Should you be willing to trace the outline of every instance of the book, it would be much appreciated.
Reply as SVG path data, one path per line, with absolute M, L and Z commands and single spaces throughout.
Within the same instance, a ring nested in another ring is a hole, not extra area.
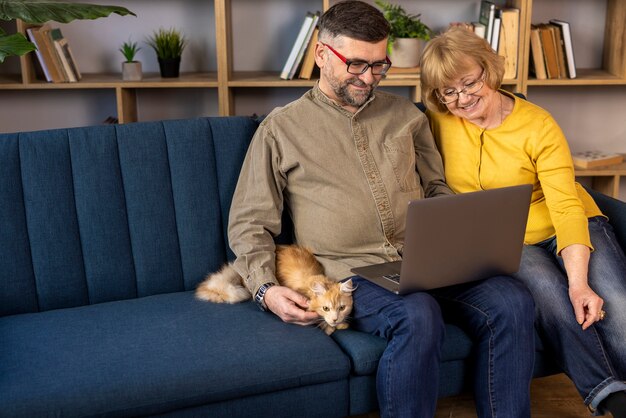
M 78 81 L 72 68 L 70 64 L 67 56 L 62 44 L 61 43 L 59 38 L 55 39 L 55 35 L 53 33 L 54 30 L 50 32 L 50 33 L 53 38 L 53 44 L 57 53 L 58 54 L 65 73 L 67 76 L 69 82 L 76 82 Z
M 316 46 L 318 41 L 318 37 L 319 29 L 315 27 L 314 31 L 305 53 L 299 75 L 299 79 L 311 79 L 315 65 L 315 54 Z
M 61 82 L 70 82 L 70 77 L 64 67 L 60 57 L 54 44 L 51 34 L 52 29 L 46 25 L 44 25 L 41 30 L 41 32 L 44 38 L 44 42 L 46 47 L 50 52 L 51 56 L 52 56 L 53 64 L 60 75 L 62 79 Z
M 605 166 L 619 164 L 623 162 L 623 155 L 615 153 L 608 153 L 595 150 L 597 151 L 589 151 L 577 152 L 572 154 L 572 159 L 575 167 L 589 169 L 587 168 L 592 168 Z
M 318 21 L 320 16 L 320 12 L 316 12 L 313 16 L 313 20 L 307 32 L 304 42 L 299 51 L 295 61 L 288 76 L 288 79 L 293 79 L 298 69 L 301 65 L 305 53 L 307 49 L 313 34 L 317 26 Z
M 513 8 L 507 8 L 502 10 L 501 17 L 502 21 L 499 45 L 498 48 L 498 54 L 505 57 L 505 66 L 504 79 L 514 79 L 517 75 L 518 52 L 519 40 L 519 9 Z
M 550 29 L 552 30 L 555 38 L 556 50 L 557 58 L 559 66 L 559 78 L 563 79 L 567 77 L 567 67 L 563 42 L 563 40 L 560 28 L 553 24 L 549 24 Z
M 79 81 L 82 77 L 70 48 L 67 39 L 63 35 L 60 29 L 54 28 L 49 32 L 52 38 L 56 49 L 59 55 L 64 68 L 68 75 L 70 83 Z
M 489 43 L 491 40 L 493 29 L 493 25 L 495 14 L 496 7 L 494 3 L 490 1 L 482 0 L 480 6 L 479 23 L 483 24 L 486 28 L 486 33 L 485 38 Z
M 51 74 L 46 64 L 46 62 L 43 56 L 41 47 L 39 45 L 34 33 L 35 28 L 31 27 L 26 29 L 26 33 L 30 42 L 34 44 L 36 48 L 35 53 L 35 60 L 42 73 L 44 77 L 47 82 L 53 82 Z
M 556 19 L 551 19 L 550 23 L 558 27 L 559 27 L 561 35 L 563 42 L 563 47 L 565 55 L 565 59 L 567 68 L 567 77 L 572 78 L 576 78 L 576 69 L 573 48 L 570 26 L 568 22 Z
M 62 45 L 58 42 L 53 42 L 56 52 L 59 57 L 62 67 L 63 65 L 63 70 L 69 82 L 77 82 L 78 80 L 75 75 L 69 62 L 65 52 Z
M 66 40 L 66 42 L 63 45 L 64 50 L 66 53 L 70 62 L 70 64 L 78 80 L 82 80 L 82 74 L 79 69 L 76 59 L 74 57 L 72 50 Z
M 541 43 L 545 64 L 547 76 L 548 79 L 559 79 L 559 67 L 556 49 L 556 42 L 554 34 L 551 28 L 545 24 L 539 24 L 539 31 L 541 38 Z
M 494 17 L 492 33 L 490 41 L 490 44 L 493 50 L 497 52 L 499 48 L 500 35 L 501 31 L 501 26 L 502 22 L 500 10 L 496 10 L 496 16 Z
M 541 43 L 541 36 L 539 30 L 539 28 L 532 24 L 530 34 L 530 41 L 531 53 L 530 57 L 532 60 L 532 64 L 529 68 L 534 75 L 536 79 L 540 80 L 547 79 L 547 75 L 543 53 L 543 49 Z
M 473 28 L 473 32 L 478 36 L 484 39 L 486 36 L 486 26 L 483 24 L 479 22 L 471 22 L 472 28 Z
M 282 70 L 279 77 L 286 80 L 290 79 L 290 75 L 298 57 L 305 44 L 306 39 L 312 26 L 314 17 L 313 13 L 307 12 L 298 34 L 295 40 L 291 50 Z
M 28 28 L 27 33 L 37 48 L 36 56 L 40 59 L 40 63 L 46 77 L 47 81 L 55 83 L 59 83 L 65 81 L 58 64 L 56 62 L 56 53 L 52 46 L 51 42 L 46 42 L 47 38 L 45 31 L 50 28 L 46 25 L 43 26 Z

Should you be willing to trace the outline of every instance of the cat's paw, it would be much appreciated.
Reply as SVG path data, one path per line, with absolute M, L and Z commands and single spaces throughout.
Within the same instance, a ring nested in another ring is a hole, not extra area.
M 326 335 L 330 335 L 335 331 L 335 327 L 333 327 L 327 324 L 323 324 L 321 328 L 323 329 L 326 334 Z
M 350 326 L 346 323 L 341 323 L 336 326 L 336 329 L 341 330 L 346 329 Z

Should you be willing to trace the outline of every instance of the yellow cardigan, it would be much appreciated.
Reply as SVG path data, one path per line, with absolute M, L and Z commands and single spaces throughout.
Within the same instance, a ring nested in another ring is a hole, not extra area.
M 557 252 L 572 244 L 582 244 L 592 248 L 589 237 L 587 218 L 602 215 L 592 198 L 574 179 L 574 170 L 569 148 L 563 133 L 557 123 L 547 111 L 523 99 L 503 91 L 515 100 L 513 111 L 498 128 L 483 129 L 466 120 L 447 113 L 427 112 L 433 133 L 443 159 L 447 184 L 457 193 L 462 193 L 521 184 L 533 184 L 533 189 L 525 239 L 525 244 L 534 244 L 556 235 L 557 239 Z

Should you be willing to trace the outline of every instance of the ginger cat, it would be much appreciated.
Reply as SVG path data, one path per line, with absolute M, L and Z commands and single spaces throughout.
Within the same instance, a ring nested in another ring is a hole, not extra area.
M 276 247 L 276 273 L 277 279 L 281 285 L 288 287 L 303 295 L 309 299 L 309 310 L 317 313 L 323 318 L 319 326 L 329 335 L 337 329 L 344 329 L 349 328 L 346 320 L 352 309 L 352 293 L 354 289 L 351 280 L 341 283 L 333 281 L 324 275 L 322 266 L 308 249 L 295 245 Z M 203 300 L 219 303 L 235 303 L 251 299 L 252 295 L 243 284 L 243 280 L 229 263 L 216 273 L 208 275 L 204 281 L 200 283 L 196 291 L 196 297 Z

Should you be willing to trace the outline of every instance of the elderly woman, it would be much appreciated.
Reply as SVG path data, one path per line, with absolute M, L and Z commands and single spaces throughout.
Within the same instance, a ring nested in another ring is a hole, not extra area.
M 626 258 L 619 246 L 609 224 L 587 192 L 575 182 L 573 164 L 565 137 L 558 125 L 547 111 L 500 89 L 504 70 L 503 58 L 497 55 L 486 41 L 461 28 L 453 28 L 429 42 L 423 53 L 421 63 L 422 96 L 434 135 L 443 158 L 447 183 L 455 192 L 460 193 L 521 184 L 533 184 L 533 190 L 521 266 L 515 277 L 525 283 L 535 298 L 538 329 L 592 412 L 610 412 L 615 416 L 626 417 L 626 308 Z

